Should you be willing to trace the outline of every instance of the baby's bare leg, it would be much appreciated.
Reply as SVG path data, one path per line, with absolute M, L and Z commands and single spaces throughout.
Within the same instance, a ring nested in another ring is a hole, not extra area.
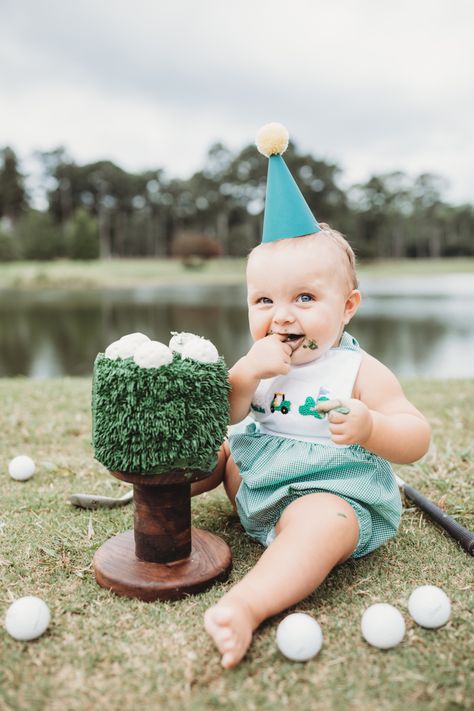
M 205 626 L 222 655 L 222 664 L 226 669 L 235 666 L 244 655 L 251 641 L 253 631 L 266 619 L 299 602 L 315 590 L 327 576 L 334 566 L 350 557 L 357 544 L 359 532 L 358 520 L 352 507 L 338 496 L 327 493 L 316 493 L 302 496 L 293 502 L 285 509 L 276 526 L 277 536 L 271 545 L 266 549 L 253 569 L 220 600 L 218 604 L 206 611 Z
M 227 441 L 224 446 L 226 447 L 227 457 L 224 480 L 224 487 L 228 497 L 233 507 L 234 511 L 236 511 L 235 498 L 242 481 L 239 470 L 230 452 Z
M 228 447 L 226 441 L 221 447 L 218 454 L 218 460 L 215 469 L 209 477 L 198 481 L 191 484 L 191 496 L 195 496 L 215 488 L 223 481 L 228 455 Z
M 235 497 L 241 482 L 240 473 L 230 453 L 228 442 L 225 441 L 220 450 L 218 456 L 218 462 L 215 469 L 211 475 L 205 479 L 191 484 L 191 497 L 216 488 L 223 481 L 226 492 L 235 512 Z

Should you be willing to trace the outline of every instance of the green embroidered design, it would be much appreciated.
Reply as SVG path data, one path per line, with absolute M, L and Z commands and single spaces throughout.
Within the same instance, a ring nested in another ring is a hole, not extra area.
M 324 419 L 324 413 L 319 413 L 316 409 L 317 402 L 315 401 L 313 397 L 309 396 L 306 399 L 304 404 L 299 407 L 299 414 L 306 416 L 313 416 L 318 419 Z
M 299 407 L 299 413 L 304 416 L 313 416 L 318 419 L 323 419 L 326 417 L 326 413 L 320 412 L 316 409 L 319 402 L 330 401 L 331 398 L 329 389 L 321 385 L 316 402 L 312 396 L 307 396 L 305 403 Z
M 263 413 L 265 413 L 265 409 L 262 407 L 258 405 L 251 403 L 251 409 L 256 412 Z
M 289 400 L 285 400 L 285 394 L 281 392 L 275 393 L 271 404 L 270 409 L 272 413 L 276 411 L 286 415 L 290 411 L 291 407 L 291 403 Z

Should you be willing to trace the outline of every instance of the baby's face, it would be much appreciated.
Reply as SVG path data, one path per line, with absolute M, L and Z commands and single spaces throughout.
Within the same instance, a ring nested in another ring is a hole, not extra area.
M 309 244 L 295 245 L 288 244 L 266 245 L 254 252 L 250 258 L 247 269 L 248 302 L 250 331 L 254 341 L 275 333 L 285 335 L 292 349 L 292 364 L 299 365 L 315 360 L 338 343 L 344 324 L 350 320 L 347 304 L 348 297 L 351 292 L 341 261 L 342 257 L 337 247 L 322 239 L 319 244 L 316 239 Z

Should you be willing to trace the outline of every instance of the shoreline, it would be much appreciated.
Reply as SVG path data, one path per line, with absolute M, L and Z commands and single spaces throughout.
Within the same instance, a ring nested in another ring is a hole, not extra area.
M 179 260 L 151 259 L 131 259 L 85 262 L 61 260 L 50 262 L 22 262 L 0 263 L 0 291 L 40 291 L 49 289 L 74 290 L 111 288 L 120 289 L 189 285 L 237 285 L 245 283 L 245 258 L 224 258 L 207 262 L 200 268 L 186 268 Z M 357 271 L 362 280 L 367 279 L 374 283 L 379 280 L 396 279 L 420 279 L 474 273 L 474 258 L 465 258 L 382 261 L 358 264 Z

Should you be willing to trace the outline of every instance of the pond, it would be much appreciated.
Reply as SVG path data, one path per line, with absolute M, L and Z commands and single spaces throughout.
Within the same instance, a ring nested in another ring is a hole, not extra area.
M 95 355 L 123 334 L 140 331 L 159 341 L 168 342 L 170 331 L 190 331 L 211 338 L 230 366 L 247 351 L 251 343 L 248 332 L 245 290 L 244 286 L 185 286 L 179 285 L 118 290 L 65 291 L 55 290 L 34 292 L 0 291 L 0 377 L 23 375 L 35 378 L 44 378 L 68 375 L 91 375 Z M 415 376 L 449 378 L 474 376 L 474 278 L 470 273 L 433 278 L 365 279 L 361 286 L 363 303 L 349 330 L 366 350 L 383 362 L 401 377 Z

